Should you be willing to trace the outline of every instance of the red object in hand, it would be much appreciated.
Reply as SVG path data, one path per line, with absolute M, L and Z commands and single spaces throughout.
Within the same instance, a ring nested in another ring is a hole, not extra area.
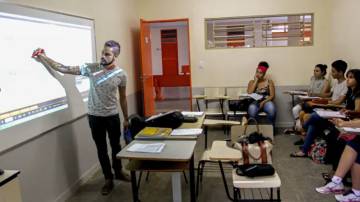
M 32 56 L 34 58 L 38 56 L 39 54 L 43 54 L 44 53 L 44 49 L 39 49 L 33 53 Z

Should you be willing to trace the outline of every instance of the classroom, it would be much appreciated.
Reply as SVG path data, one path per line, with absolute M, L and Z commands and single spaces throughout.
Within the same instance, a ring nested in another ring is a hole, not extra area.
M 193 201 L 282 201 L 286 202 L 329 201 L 360 201 L 360 77 L 360 17 L 358 0 L 163 0 L 64 0 L 60 1 L 28 0 L 0 0 L 0 161 L 0 202 L 32 202 Z M 273 169 L 271 174 L 253 177 L 246 176 L 244 164 Z M 253 143 L 248 134 L 262 136 Z M 175 136 L 175 132 L 181 133 L 185 131 L 197 134 Z M 148 133 L 162 136 L 148 139 Z M 145 152 L 139 150 L 153 142 Z M 134 121 L 140 121 L 142 125 L 136 125 Z M 249 150 L 255 151 L 257 159 Z

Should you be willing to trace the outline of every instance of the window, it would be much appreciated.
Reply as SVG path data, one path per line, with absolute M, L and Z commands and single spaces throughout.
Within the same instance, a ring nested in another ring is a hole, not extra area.
M 238 48 L 261 47 L 297 46 L 309 46 L 313 44 L 313 14 L 299 14 L 295 15 L 289 15 L 246 17 L 205 19 L 206 35 L 207 33 L 206 48 L 212 49 L 213 48 Z

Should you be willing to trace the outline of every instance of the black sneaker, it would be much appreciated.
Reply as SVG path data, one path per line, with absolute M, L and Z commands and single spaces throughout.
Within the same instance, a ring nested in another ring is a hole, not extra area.
M 114 187 L 114 185 L 113 180 L 108 179 L 104 181 L 106 182 L 105 183 L 101 190 L 102 195 L 106 195 L 110 194 Z
M 115 173 L 115 179 L 118 180 L 124 181 L 126 182 L 130 182 L 131 180 L 130 176 L 126 173 L 123 171 L 122 171 L 118 173 Z
M 294 142 L 294 145 L 303 145 L 304 143 L 305 142 L 301 139 L 299 140 Z

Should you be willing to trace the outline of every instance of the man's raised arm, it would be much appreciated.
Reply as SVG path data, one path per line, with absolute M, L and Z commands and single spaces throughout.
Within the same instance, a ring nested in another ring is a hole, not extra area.
M 33 53 L 32 57 L 37 61 L 44 65 L 46 67 L 53 69 L 57 71 L 65 74 L 80 75 L 80 67 L 78 66 L 66 66 L 60 63 L 59 63 L 48 57 L 46 55 L 43 49 L 37 48 Z

